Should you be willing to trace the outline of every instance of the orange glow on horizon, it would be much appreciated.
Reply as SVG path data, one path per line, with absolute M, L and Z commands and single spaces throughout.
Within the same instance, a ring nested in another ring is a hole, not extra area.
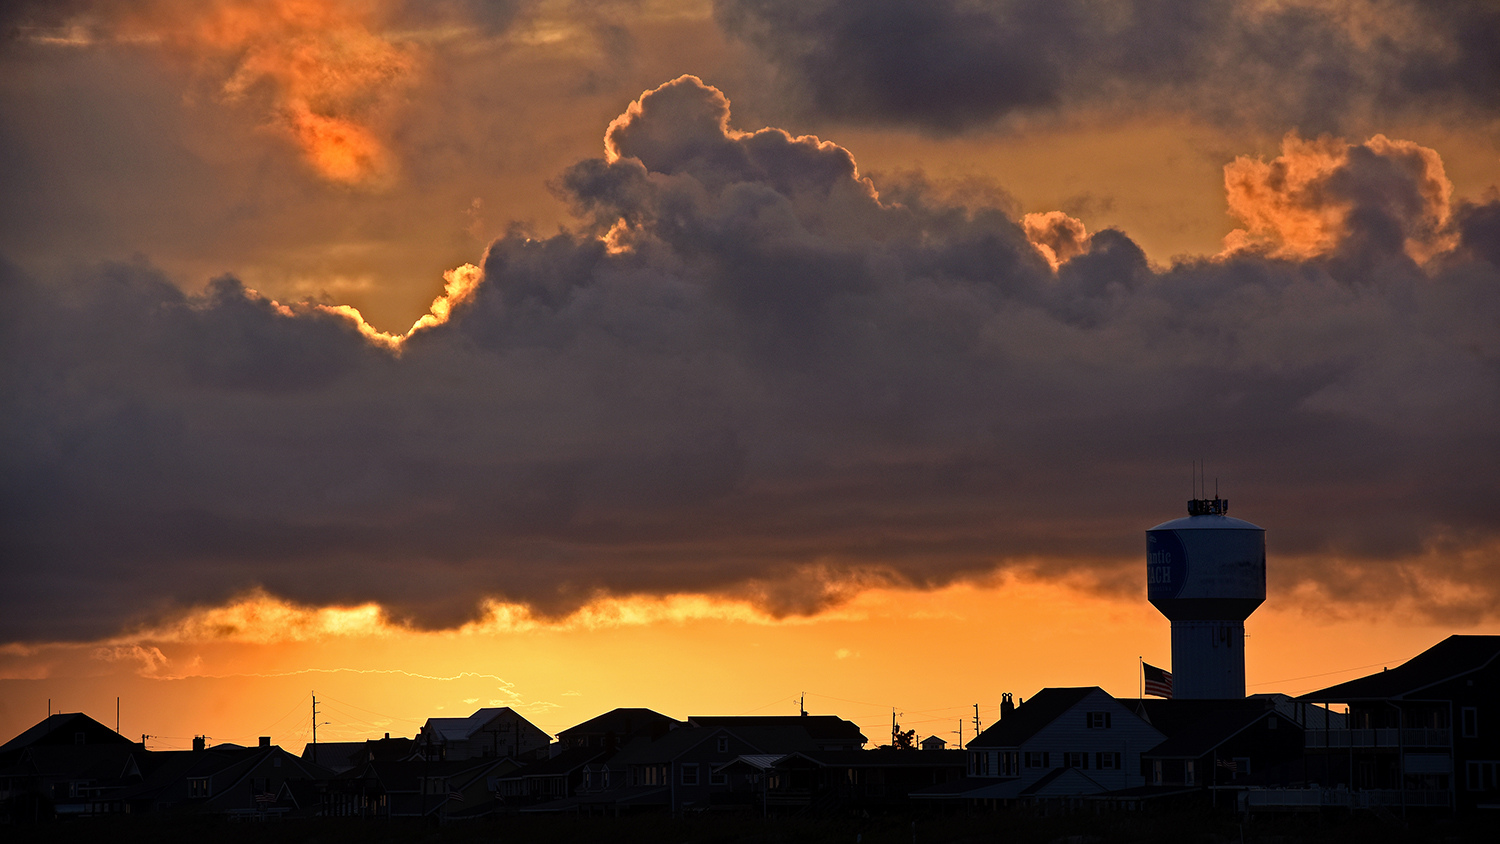
M 426 717 L 467 714 L 482 706 L 513 706 L 551 734 L 616 706 L 646 706 L 682 719 L 690 715 L 792 712 L 795 698 L 807 692 L 810 710 L 851 718 L 878 744 L 896 706 L 905 726 L 954 740 L 959 718 L 971 718 L 976 701 L 987 725 L 1003 691 L 1028 697 L 1044 686 L 1098 685 L 1120 698 L 1136 695 L 1138 659 L 1170 666 L 1169 623 L 1139 595 L 1109 597 L 1075 585 L 1018 573 L 930 590 L 873 587 L 816 616 L 775 619 L 742 600 L 691 595 L 603 597 L 564 619 L 540 619 L 520 605 L 489 603 L 483 619 L 450 631 L 420 631 L 389 624 L 377 605 L 307 608 L 259 592 L 106 642 L 0 648 L 0 732 L 14 734 L 35 722 L 46 698 L 65 711 L 88 711 L 102 721 L 116 694 L 126 701 L 125 733 L 183 737 L 206 733 L 220 741 L 249 742 L 265 734 L 295 753 L 309 737 L 304 715 L 313 689 L 334 715 L 319 737 L 329 741 L 412 734 Z M 1247 621 L 1247 691 L 1298 694 L 1404 661 L 1456 630 L 1395 610 L 1391 623 L 1374 627 L 1359 613 L 1332 617 L 1314 610 L 1327 596 L 1276 594 Z M 187 742 L 169 738 L 152 745 L 161 749 Z

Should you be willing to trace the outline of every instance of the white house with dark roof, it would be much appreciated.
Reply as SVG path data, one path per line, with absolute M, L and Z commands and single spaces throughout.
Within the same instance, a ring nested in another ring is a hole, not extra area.
M 912 794 L 914 798 L 945 799 L 1020 799 L 1090 795 L 1145 785 L 1140 755 L 1161 743 L 1166 736 L 1099 687 L 1047 688 L 1006 713 L 968 745 L 968 777 L 963 783 Z

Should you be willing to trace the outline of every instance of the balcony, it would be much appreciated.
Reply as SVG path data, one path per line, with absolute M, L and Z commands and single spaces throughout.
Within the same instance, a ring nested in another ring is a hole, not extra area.
M 1322 749 L 1379 748 L 1395 749 L 1400 748 L 1451 747 L 1451 731 L 1446 729 L 1416 728 L 1379 728 L 1375 729 L 1339 729 L 1331 730 L 1309 729 L 1305 731 L 1305 747 L 1310 750 Z
M 1290 809 L 1332 807 L 1355 809 L 1391 808 L 1400 807 L 1447 808 L 1450 804 L 1450 792 L 1446 790 L 1420 789 L 1372 789 L 1352 792 L 1342 788 L 1252 789 L 1245 794 L 1245 807 L 1251 809 Z

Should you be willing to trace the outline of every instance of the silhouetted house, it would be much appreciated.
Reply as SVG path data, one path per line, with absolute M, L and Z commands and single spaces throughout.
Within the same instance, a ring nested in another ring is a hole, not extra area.
M 933 751 L 946 750 L 947 741 L 935 735 L 934 735 L 920 741 L 920 746 L 922 750 Z
M 681 722 L 646 708 L 617 708 L 557 733 L 558 742 L 563 749 L 582 748 L 602 748 L 611 754 L 636 737 L 659 738 L 671 730 L 685 725 Z
M 142 781 L 136 758 L 145 753 L 137 745 L 38 745 L 26 748 L 9 764 L 0 768 L 0 800 L 6 808 L 0 811 L 0 818 L 14 822 L 120 813 L 127 809 L 120 796 L 125 789 Z
M 58 713 L 50 716 L 0 746 L 0 765 L 4 765 L 19 757 L 20 753 L 27 748 L 50 746 L 91 746 L 95 745 L 138 746 L 134 742 L 83 713 Z
M 505 806 L 512 809 L 558 800 L 574 796 L 584 781 L 585 767 L 609 754 L 604 746 L 591 747 L 577 747 L 564 750 L 552 757 L 532 762 L 497 779 L 500 798 Z
M 526 807 L 526 812 L 569 812 L 614 815 L 645 811 L 688 812 L 759 806 L 761 790 L 759 772 L 736 768 L 730 764 L 745 755 L 779 758 L 796 751 L 816 752 L 819 744 L 802 724 L 805 719 L 794 717 L 786 719 L 728 719 L 734 726 L 705 726 L 702 722 L 718 722 L 716 718 L 690 719 L 688 725 L 668 732 L 655 740 L 644 737 L 634 739 L 613 756 L 588 763 L 580 769 L 583 776 L 573 797 Z M 848 740 L 848 730 L 820 720 L 815 728 L 822 732 L 834 728 Z
M 322 742 L 315 744 L 310 743 L 306 744 L 300 758 L 337 774 L 351 769 L 360 761 L 356 755 L 364 748 L 364 742 Z
M 1275 784 L 1288 784 L 1294 764 L 1303 757 L 1304 731 L 1298 715 L 1306 716 L 1305 707 L 1282 697 L 1263 696 L 1233 700 L 1183 699 L 1139 701 L 1137 711 L 1169 737 L 1142 754 L 1147 781 L 1150 785 L 1208 787 L 1227 785 L 1268 784 L 1273 773 L 1281 777 Z
M 125 811 L 118 795 L 141 777 L 135 759 L 145 753 L 142 747 L 81 712 L 52 715 L 0 746 L 0 822 L 34 821 L 65 816 L 94 815 Z
M 548 754 L 550 736 L 510 708 L 481 708 L 470 716 L 461 718 L 430 718 L 421 729 L 416 739 L 418 754 L 451 761 L 492 757 L 543 758 Z
M 1479 806 L 1500 804 L 1500 655 L 1500 636 L 1454 635 L 1397 667 L 1306 694 L 1298 700 L 1327 704 L 1347 704 L 1350 723 L 1325 729 L 1310 728 L 1305 736 L 1308 765 L 1321 772 L 1325 783 L 1344 786 L 1353 805 L 1451 808 L 1467 812 Z
M 967 779 L 912 792 L 914 799 L 980 801 L 1027 801 L 1095 795 L 1146 784 L 1141 773 L 1141 754 L 1161 743 L 1167 737 L 1121 702 L 1097 687 L 1044 689 L 1009 711 L 968 744 Z
M 139 760 L 142 773 L 141 784 L 123 790 L 121 797 L 133 813 L 161 812 L 250 816 L 288 813 L 293 807 L 280 799 L 286 794 L 282 786 L 289 780 L 319 781 L 331 778 L 332 772 L 297 757 L 263 739 L 259 747 L 250 748 L 229 744 L 184 751 L 151 752 Z
M 384 738 L 353 742 L 322 742 L 315 745 L 311 743 L 305 745 L 301 758 L 337 773 L 341 773 L 365 762 L 380 760 L 397 761 L 416 758 L 420 755 L 417 742 L 412 739 L 399 737 L 393 738 L 387 733 Z
M 333 817 L 412 818 L 455 815 L 476 816 L 494 811 L 498 778 L 518 769 L 522 763 L 510 756 L 461 760 L 436 760 L 368 761 L 333 778 L 328 787 L 322 814 Z

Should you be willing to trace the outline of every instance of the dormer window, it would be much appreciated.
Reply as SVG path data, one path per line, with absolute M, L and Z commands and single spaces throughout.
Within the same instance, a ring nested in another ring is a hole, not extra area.
M 1086 715 L 1086 724 L 1089 729 L 1105 729 L 1111 727 L 1111 713 L 1107 712 L 1088 712 Z
M 718 753 L 727 753 L 729 749 L 729 741 L 728 737 L 717 737 L 716 749 Z

